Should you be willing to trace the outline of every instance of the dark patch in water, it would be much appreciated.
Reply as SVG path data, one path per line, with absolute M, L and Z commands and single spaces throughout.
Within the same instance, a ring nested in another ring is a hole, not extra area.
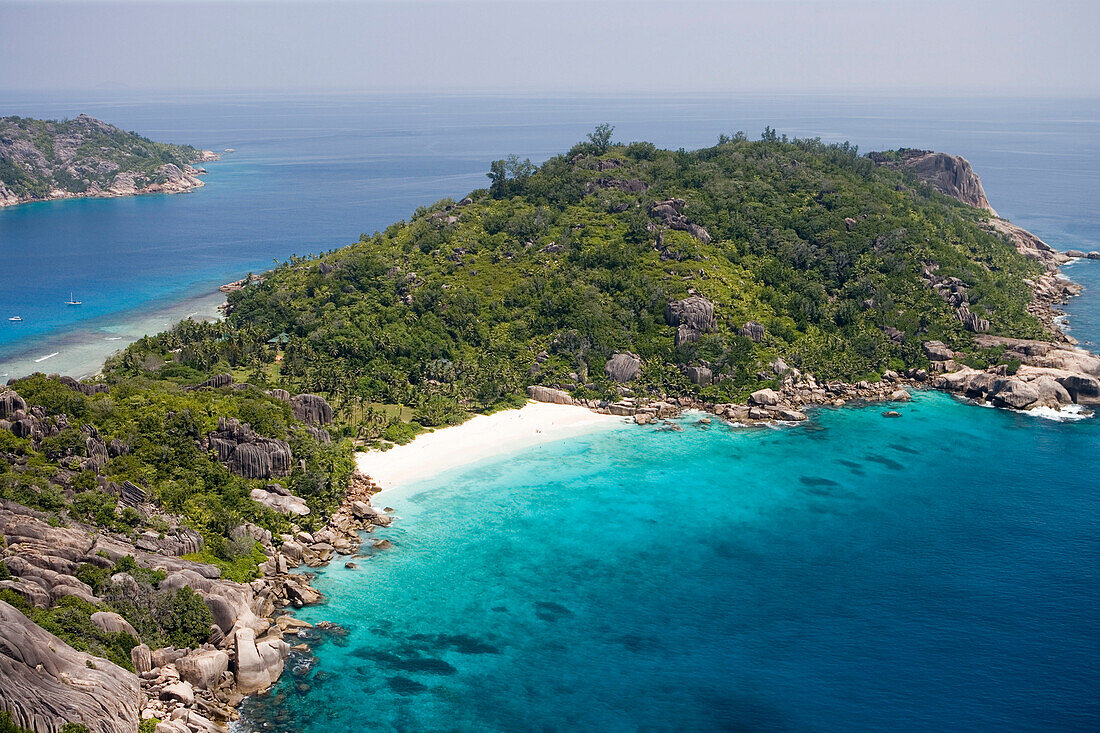
M 508 611 L 507 607 L 505 606 L 496 606 L 491 609 L 494 612 L 498 612 L 503 613 Z
M 567 608 L 554 602 L 542 601 L 535 602 L 536 614 L 540 620 L 554 622 L 565 616 L 571 616 L 572 612 Z
M 406 695 L 419 693 L 427 690 L 427 687 L 421 683 L 403 676 L 397 676 L 388 678 L 387 682 L 394 691 L 400 694 Z
M 498 648 L 478 638 L 464 634 L 449 634 L 442 633 L 434 635 L 424 634 L 415 634 L 409 637 L 411 641 L 420 642 L 426 642 L 429 647 L 436 649 L 443 649 L 452 650 L 462 654 L 496 654 L 501 652 Z
M 921 452 L 906 445 L 893 443 L 888 446 L 894 450 L 914 455 L 919 455 Z
M 885 457 L 872 454 L 866 454 L 866 460 L 878 463 L 890 469 L 901 471 L 905 468 L 902 464 Z
M 457 669 L 445 661 L 434 657 L 422 657 L 415 650 L 409 649 L 402 650 L 409 656 L 403 657 L 395 653 L 362 647 L 354 650 L 349 654 L 356 657 L 371 660 L 381 665 L 402 671 L 449 675 L 457 673 Z
M 803 476 L 798 480 L 806 486 L 817 487 L 841 487 L 838 482 L 826 478 L 811 476 Z
M 638 635 L 628 634 L 620 636 L 617 640 L 626 648 L 632 651 L 640 651 L 646 648 L 653 648 L 657 643 L 652 639 Z
M 861 464 L 857 463 L 857 462 L 845 459 L 837 459 L 837 462 L 842 465 L 854 470 L 861 468 Z
M 385 663 L 391 663 L 395 660 L 399 661 L 399 657 L 389 652 L 382 651 L 366 647 L 359 647 L 350 652 L 350 655 L 358 658 L 369 659 Z
M 430 657 L 416 657 L 414 658 L 400 660 L 392 665 L 394 667 L 403 671 L 432 674 L 451 675 L 457 672 L 456 668 L 444 660 Z

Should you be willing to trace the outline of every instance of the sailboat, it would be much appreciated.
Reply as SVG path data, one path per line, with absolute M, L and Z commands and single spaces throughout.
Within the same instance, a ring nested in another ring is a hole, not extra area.
M 72 291 L 71 290 L 70 296 L 70 300 L 66 304 L 71 306 L 80 305 L 82 304 L 82 301 L 78 301 L 74 299 Z
M 17 316 L 13 316 L 8 319 L 11 322 L 20 322 L 23 320 L 20 316 L 16 315 Z

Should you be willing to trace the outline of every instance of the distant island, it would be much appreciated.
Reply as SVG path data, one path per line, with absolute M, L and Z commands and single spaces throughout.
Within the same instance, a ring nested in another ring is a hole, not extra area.
M 307 575 L 293 572 L 358 552 L 361 532 L 392 522 L 369 498 L 379 489 L 353 451 L 410 442 L 419 432 L 535 401 L 574 405 L 675 431 L 671 418 L 692 407 L 738 424 L 804 421 L 808 408 L 853 400 L 906 401 L 912 388 L 936 387 L 1008 408 L 1062 410 L 1100 402 L 1100 360 L 1058 329 L 1056 305 L 1079 290 L 1057 271 L 1069 258 L 993 213 L 971 165 L 958 156 L 912 149 L 861 156 L 855 147 L 781 136 L 769 128 L 757 141 L 738 133 L 700 151 L 662 150 L 649 143 L 615 144 L 603 125 L 582 142 L 539 166 L 514 157 L 491 163 L 488 187 L 417 210 L 411 218 L 327 254 L 299 257 L 228 286 L 227 318 L 217 323 L 183 321 L 165 333 L 141 339 L 108 361 L 100 378 L 86 382 L 44 373 L 12 380 L 0 392 L 0 663 L 0 722 L 60 732 L 67 721 L 97 731 L 137 731 L 139 720 L 185 720 L 190 731 L 232 719 L 242 697 L 270 687 L 285 670 L 292 640 L 347 633 L 333 626 L 313 628 L 283 611 L 320 600 Z
M 13 116 L 0 118 L 0 206 L 64 198 L 125 196 L 149 193 L 177 193 L 204 185 L 199 178 L 206 171 L 192 164 L 218 159 L 215 153 L 190 146 L 158 143 L 132 132 L 127 132 L 90 116 L 82 114 L 71 120 L 42 120 Z

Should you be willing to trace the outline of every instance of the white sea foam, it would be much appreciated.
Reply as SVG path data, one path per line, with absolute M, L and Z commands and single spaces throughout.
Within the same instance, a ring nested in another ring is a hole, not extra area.
M 61 352 L 54 352 L 52 353 L 41 357 L 34 360 L 36 364 L 37 363 L 44 361 L 58 355 Z
M 1072 421 L 1086 419 L 1092 417 L 1094 413 L 1080 405 L 1074 404 L 1057 409 L 1049 407 L 1040 407 L 1025 411 L 1025 413 L 1033 416 L 1056 421 Z

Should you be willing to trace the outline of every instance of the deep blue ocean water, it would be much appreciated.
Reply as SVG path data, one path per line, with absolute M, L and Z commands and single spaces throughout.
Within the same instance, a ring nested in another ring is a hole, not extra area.
M 896 421 L 881 418 L 882 406 L 819 410 L 797 428 L 736 430 L 686 417 L 682 434 L 624 425 L 467 467 L 386 496 L 401 520 L 372 536 L 394 542 L 350 571 L 334 562 L 317 582 L 329 603 L 300 611 L 307 620 L 335 620 L 350 630 L 315 643 L 316 666 L 287 674 L 273 692 L 249 701 L 247 728 L 294 731 L 645 730 L 1100 730 L 1100 421 L 1057 422 L 962 404 L 943 394 L 921 394 Z M 13 355 L 63 350 L 77 338 L 99 338 L 119 320 L 198 293 L 289 255 L 332 248 L 408 215 L 416 206 L 483 185 L 489 160 L 514 152 L 538 160 L 568 147 L 600 121 L 617 125 L 617 138 L 692 148 L 712 143 L 719 133 L 775 127 L 787 134 L 853 141 L 865 150 L 907 145 L 962 153 L 974 163 L 997 210 L 1062 249 L 1100 249 L 1100 102 L 1093 100 L 900 99 L 742 96 L 655 99 L 378 96 L 37 97 L 0 95 L 0 114 L 64 117 L 86 112 L 156 138 L 237 152 L 208 166 L 207 187 L 186 195 L 37 204 L 0 211 L 0 245 L 13 281 L 0 292 L 0 316 L 17 309 L 26 319 L 19 330 L 0 329 L 0 374 Z M 1079 262 L 1065 270 L 1087 288 L 1069 307 L 1071 334 L 1093 347 L 1100 342 L 1100 263 Z M 86 303 L 80 310 L 60 307 L 71 289 Z

